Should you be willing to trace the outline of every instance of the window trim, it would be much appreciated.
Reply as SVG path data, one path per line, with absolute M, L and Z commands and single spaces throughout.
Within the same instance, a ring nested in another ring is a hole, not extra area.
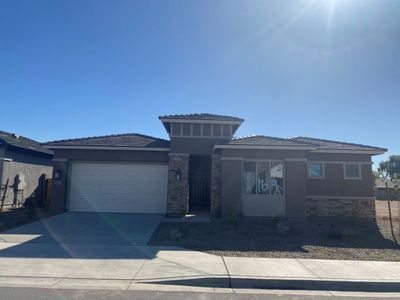
M 325 179 L 325 164 L 324 162 L 316 161 L 308 161 L 307 164 L 307 178 L 310 179 Z M 311 164 L 320 164 L 321 166 L 321 172 L 322 172 L 321 176 L 310 176 L 310 174 L 309 169 Z
M 360 163 L 356 163 L 352 162 L 353 163 L 345 163 L 341 166 L 343 166 L 343 176 L 345 180 L 362 180 L 362 172 L 361 165 Z M 349 165 L 356 165 L 358 168 L 359 176 L 355 177 L 349 176 L 347 176 L 346 171 L 346 166 L 348 166 Z

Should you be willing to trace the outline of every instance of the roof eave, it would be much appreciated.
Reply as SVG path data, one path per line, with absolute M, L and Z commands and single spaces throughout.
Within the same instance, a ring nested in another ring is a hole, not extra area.
M 328 153 L 347 154 L 357 154 L 376 155 L 380 155 L 385 153 L 386 151 L 387 153 L 387 149 L 370 149 L 366 150 L 346 149 L 325 149 L 322 148 L 314 150 L 311 152 L 318 153 Z
M 52 156 L 53 154 L 53 153 L 46 151 L 45 150 L 50 150 L 42 146 L 42 147 L 44 150 L 41 150 L 32 148 L 24 147 L 17 145 L 13 145 L 9 143 L 4 144 L 5 149 L 18 149 L 18 151 L 26 151 L 29 153 L 36 153 L 41 155 L 45 155 Z M 3 146 L 1 144 L 0 147 Z
M 164 123 L 164 122 L 169 123 L 195 123 L 202 124 L 207 123 L 207 124 L 211 123 L 216 124 L 231 124 L 240 125 L 245 121 L 243 120 L 220 120 L 206 119 L 202 120 L 190 119 L 180 119 L 168 118 L 164 118 L 160 117 L 159 119 Z

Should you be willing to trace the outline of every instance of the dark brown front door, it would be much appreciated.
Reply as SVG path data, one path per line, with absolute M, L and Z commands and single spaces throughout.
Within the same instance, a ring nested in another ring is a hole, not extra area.
M 189 181 L 190 186 L 189 193 L 189 210 L 197 209 L 206 208 L 210 206 L 210 167 L 211 161 L 209 156 L 194 156 L 190 158 L 189 171 L 190 176 Z

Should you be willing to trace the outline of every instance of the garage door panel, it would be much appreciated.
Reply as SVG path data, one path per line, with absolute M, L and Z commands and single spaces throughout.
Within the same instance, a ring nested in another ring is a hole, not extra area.
M 154 213 L 165 213 L 166 209 L 167 177 L 167 165 L 126 164 L 104 163 L 73 163 L 71 173 L 70 196 L 70 211 L 123 212 Z

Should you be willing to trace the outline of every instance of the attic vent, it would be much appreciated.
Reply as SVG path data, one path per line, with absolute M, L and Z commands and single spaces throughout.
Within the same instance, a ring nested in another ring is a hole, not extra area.
M 19 139 L 20 136 L 16 134 L 12 134 L 13 137 L 17 139 Z

